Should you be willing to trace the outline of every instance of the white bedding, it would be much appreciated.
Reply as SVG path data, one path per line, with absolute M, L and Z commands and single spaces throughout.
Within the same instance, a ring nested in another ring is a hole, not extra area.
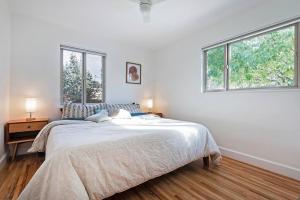
M 41 151 L 46 148 L 46 160 L 38 170 L 24 190 L 18 199 L 34 200 L 39 199 L 47 200 L 58 199 L 102 199 L 123 191 L 142 183 L 150 179 L 160 176 L 205 156 L 211 155 L 213 163 L 217 164 L 221 158 L 219 149 L 207 128 L 199 124 L 168 119 L 164 119 L 151 117 L 134 117 L 131 119 L 116 119 L 109 121 L 100 123 L 86 122 L 70 122 L 66 125 L 61 125 L 65 122 L 57 122 L 49 125 L 52 129 L 49 128 L 41 132 L 32 146 L 31 151 Z

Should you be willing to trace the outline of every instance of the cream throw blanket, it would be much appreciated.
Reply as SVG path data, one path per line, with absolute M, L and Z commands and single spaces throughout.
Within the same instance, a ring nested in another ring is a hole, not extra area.
M 40 133 L 36 139 L 30 151 L 42 151 L 46 149 L 46 159 L 19 197 L 22 200 L 36 200 L 41 199 L 45 200 L 102 199 L 123 191 L 149 180 L 172 171 L 193 161 L 206 156 L 211 155 L 212 160 L 216 165 L 221 158 L 219 149 L 207 128 L 199 124 L 168 119 L 137 117 L 130 119 L 117 119 L 107 122 L 97 123 L 80 121 L 60 121 L 51 123 L 44 129 Z

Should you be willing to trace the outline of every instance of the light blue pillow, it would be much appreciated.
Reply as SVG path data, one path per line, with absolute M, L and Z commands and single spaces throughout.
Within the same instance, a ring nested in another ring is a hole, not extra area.
M 147 113 L 142 112 L 138 112 L 136 113 L 131 113 L 131 116 L 136 116 L 147 115 Z
M 96 114 L 100 113 L 103 109 L 98 108 L 96 109 L 95 110 L 95 114 Z
M 106 121 L 111 119 L 112 118 L 108 117 L 108 113 L 107 110 L 101 110 L 99 113 L 92 115 L 86 118 L 85 121 L 90 121 L 98 123 L 101 122 Z

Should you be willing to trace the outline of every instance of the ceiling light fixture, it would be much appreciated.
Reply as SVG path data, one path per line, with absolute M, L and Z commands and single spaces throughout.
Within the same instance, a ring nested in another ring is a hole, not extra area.
M 150 17 L 151 12 L 152 2 L 151 0 L 140 0 L 140 10 L 142 14 L 144 23 L 149 23 L 151 20 L 151 15 Z
M 142 15 L 144 23 L 149 23 L 151 20 L 151 12 L 152 6 L 164 1 L 166 0 L 130 0 L 130 1 L 138 3 L 140 11 Z

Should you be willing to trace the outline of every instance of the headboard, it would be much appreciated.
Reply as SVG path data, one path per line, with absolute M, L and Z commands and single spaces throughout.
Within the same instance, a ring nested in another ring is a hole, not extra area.
M 60 107 L 59 109 L 62 114 L 63 111 L 63 107 Z M 136 105 L 138 105 L 140 104 L 134 102 L 130 104 Z

